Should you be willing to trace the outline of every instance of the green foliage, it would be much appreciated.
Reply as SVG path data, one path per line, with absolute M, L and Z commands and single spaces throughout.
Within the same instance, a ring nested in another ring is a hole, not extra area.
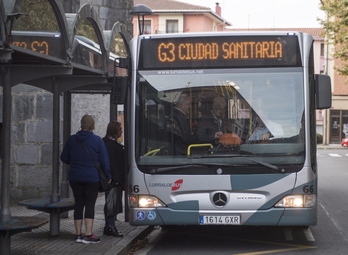
M 317 144 L 322 144 L 323 142 L 323 136 L 320 134 L 316 133 L 316 136 Z
M 112 40 L 111 51 L 112 52 L 121 57 L 127 57 L 127 53 L 126 46 L 122 37 L 120 34 L 117 34 L 113 41 Z
M 79 35 L 83 36 L 93 41 L 98 44 L 99 44 L 99 42 L 93 26 L 89 20 L 88 19 L 84 19 L 79 25 L 77 29 L 76 34 Z
M 325 30 L 325 34 L 327 38 L 329 43 L 337 46 L 333 55 L 333 57 L 341 60 L 344 62 L 341 68 L 335 67 L 335 68 L 341 75 L 348 76 L 348 0 L 326 0 L 322 2 L 321 10 L 325 11 L 327 15 L 327 20 L 321 20 L 321 24 L 322 24 Z
M 48 0 L 24 0 L 21 8 L 20 12 L 27 15 L 21 16 L 18 20 L 14 21 L 13 30 L 18 31 L 41 31 L 60 32 L 59 27 L 53 10 Z

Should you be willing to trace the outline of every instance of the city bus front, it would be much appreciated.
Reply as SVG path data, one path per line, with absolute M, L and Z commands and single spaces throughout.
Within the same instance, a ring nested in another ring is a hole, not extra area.
M 316 224 L 317 196 L 317 181 L 315 127 L 314 76 L 310 61 L 305 56 L 310 55 L 311 43 L 304 40 L 302 34 L 260 35 L 230 35 L 211 36 L 143 36 L 133 41 L 134 52 L 140 51 L 139 58 L 134 55 L 133 72 L 134 84 L 131 95 L 131 133 L 129 147 L 129 217 L 131 225 L 203 225 L 207 224 L 242 225 L 290 225 L 307 226 Z

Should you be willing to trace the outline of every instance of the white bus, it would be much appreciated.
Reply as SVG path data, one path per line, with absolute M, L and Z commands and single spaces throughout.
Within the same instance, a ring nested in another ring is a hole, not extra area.
M 316 154 L 316 127 L 315 110 L 329 108 L 331 104 L 331 86 L 329 76 L 314 74 L 313 51 L 313 39 L 308 33 L 290 32 L 226 32 L 142 35 L 131 40 L 130 47 L 132 63 L 131 80 L 127 96 L 125 129 L 127 133 L 126 145 L 128 162 L 127 177 L 128 218 L 131 225 L 257 225 L 280 226 L 304 226 L 315 225 L 317 221 L 318 172 Z

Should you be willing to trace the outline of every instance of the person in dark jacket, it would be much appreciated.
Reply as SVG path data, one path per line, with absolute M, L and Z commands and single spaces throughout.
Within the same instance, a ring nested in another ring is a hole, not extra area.
M 196 140 L 195 136 L 191 130 L 191 126 L 189 118 L 189 112 L 191 108 L 192 99 L 187 93 L 182 93 L 175 104 L 173 111 L 168 117 L 169 122 L 167 127 L 174 135 L 175 154 L 180 155 L 187 155 L 187 147 Z
M 90 115 L 84 115 L 81 120 L 81 130 L 74 135 L 71 135 L 63 148 L 60 158 L 62 162 L 70 165 L 69 172 L 69 182 L 73 192 L 75 200 L 74 219 L 76 234 L 76 242 L 81 243 L 99 243 L 100 239 L 93 234 L 93 228 L 95 212 L 95 205 L 98 194 L 100 178 L 98 171 L 93 160 L 82 144 L 83 143 L 97 162 L 99 163 L 104 171 L 107 180 L 111 183 L 110 166 L 107 150 L 103 140 L 92 132 L 94 129 L 95 123 L 93 117 Z M 85 234 L 82 234 L 83 219 L 85 224 Z
M 220 97 L 215 97 L 213 100 L 211 112 L 204 116 L 202 116 L 198 123 L 197 135 L 200 142 L 207 143 L 215 144 L 224 131 L 224 125 L 223 114 L 226 107 L 226 103 L 224 98 Z
M 110 236 L 121 237 L 124 235 L 117 230 L 115 222 L 117 215 L 123 211 L 122 202 L 122 196 L 124 188 L 124 182 L 125 160 L 124 146 L 118 141 L 122 134 L 122 128 L 121 123 L 116 121 L 112 121 L 108 124 L 105 137 L 103 139 L 105 143 L 107 149 L 110 162 L 110 166 L 112 179 L 113 188 L 114 190 L 105 192 L 105 198 L 106 202 L 104 208 L 105 221 L 104 234 Z M 116 204 L 115 210 L 109 210 L 107 200 L 108 202 L 108 196 L 111 195 L 111 192 L 116 192 L 116 201 L 114 201 Z

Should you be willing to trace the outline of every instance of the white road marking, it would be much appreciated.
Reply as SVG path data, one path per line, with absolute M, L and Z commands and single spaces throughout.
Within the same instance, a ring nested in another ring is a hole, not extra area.
M 285 238 L 286 236 L 286 241 L 293 241 L 293 237 L 291 228 L 284 228 Z
M 303 230 L 303 231 L 307 239 L 307 241 L 315 241 L 314 237 L 310 229 L 311 228 L 306 228 L 304 229 Z
M 343 157 L 341 155 L 337 154 L 328 154 L 332 157 Z

